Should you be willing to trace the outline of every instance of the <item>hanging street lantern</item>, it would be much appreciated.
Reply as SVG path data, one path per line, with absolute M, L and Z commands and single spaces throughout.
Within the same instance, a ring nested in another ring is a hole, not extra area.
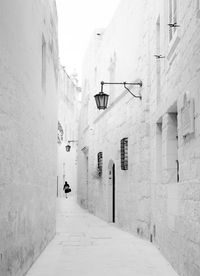
M 70 152 L 71 146 L 70 145 L 66 145 L 66 147 L 65 147 L 67 152 Z
M 103 110 L 107 108 L 108 100 L 109 95 L 108 95 L 103 92 L 103 88 L 104 82 L 101 82 L 101 93 L 100 91 L 98 95 L 97 93 L 94 97 L 96 102 L 97 107 L 99 110 L 103 109 Z
M 102 92 L 99 92 L 101 93 L 95 95 L 94 97 L 95 97 L 96 104 L 98 109 L 101 110 L 101 109 L 105 109 L 107 108 L 108 100 L 109 95 L 106 94 Z
M 99 110 L 107 108 L 109 95 L 108 95 L 103 92 L 103 85 L 107 84 L 111 85 L 115 84 L 116 85 L 124 85 L 124 87 L 133 97 L 138 98 L 141 100 L 142 100 L 142 96 L 141 95 L 137 95 L 133 94 L 130 90 L 126 85 L 136 85 L 140 87 L 142 87 L 142 81 L 140 80 L 136 82 L 127 83 L 129 82 L 107 82 L 101 81 L 101 92 L 100 92 L 94 96 L 96 103 L 97 107 Z

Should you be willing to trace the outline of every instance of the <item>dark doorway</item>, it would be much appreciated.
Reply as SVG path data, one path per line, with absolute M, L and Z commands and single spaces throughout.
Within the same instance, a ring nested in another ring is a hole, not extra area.
M 58 187 L 58 175 L 57 178 L 57 198 L 58 196 L 58 192 L 59 194 Z
M 113 164 L 112 169 L 112 221 L 114 224 L 115 220 L 115 164 Z
M 107 193 L 108 191 L 107 198 L 107 202 L 108 210 L 107 208 L 108 214 L 108 222 L 113 223 L 115 223 L 116 219 L 116 195 L 115 189 L 116 191 L 115 180 L 115 164 L 112 159 L 111 159 L 108 164 L 108 186 Z

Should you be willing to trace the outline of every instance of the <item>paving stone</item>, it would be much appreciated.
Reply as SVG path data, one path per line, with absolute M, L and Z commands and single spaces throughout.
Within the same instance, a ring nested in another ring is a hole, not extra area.
M 69 197 L 68 199 L 62 198 L 58 199 L 57 206 L 57 233 L 55 237 L 47 247 L 32 267 L 27 274 L 27 276 L 64 276 L 68 275 L 73 276 L 125 276 L 178 276 L 167 261 L 163 258 L 159 251 L 150 242 L 140 239 L 129 233 L 117 228 L 114 224 L 110 224 L 98 218 L 79 207 L 76 203 L 75 198 Z

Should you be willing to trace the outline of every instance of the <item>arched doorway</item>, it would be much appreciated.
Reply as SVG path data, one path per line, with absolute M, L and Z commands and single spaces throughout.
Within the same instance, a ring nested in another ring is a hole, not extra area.
M 108 174 L 109 172 L 108 179 L 109 177 L 108 182 L 108 221 L 113 223 L 115 222 L 115 218 L 116 214 L 115 211 L 116 202 L 115 197 L 115 164 L 112 159 L 111 161 L 110 159 L 108 166 Z

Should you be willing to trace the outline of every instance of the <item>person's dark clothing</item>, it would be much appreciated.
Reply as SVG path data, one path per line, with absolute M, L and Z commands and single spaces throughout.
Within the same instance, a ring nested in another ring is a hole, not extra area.
M 66 181 L 63 187 L 64 192 L 67 193 L 71 192 L 71 190 L 70 186 Z

